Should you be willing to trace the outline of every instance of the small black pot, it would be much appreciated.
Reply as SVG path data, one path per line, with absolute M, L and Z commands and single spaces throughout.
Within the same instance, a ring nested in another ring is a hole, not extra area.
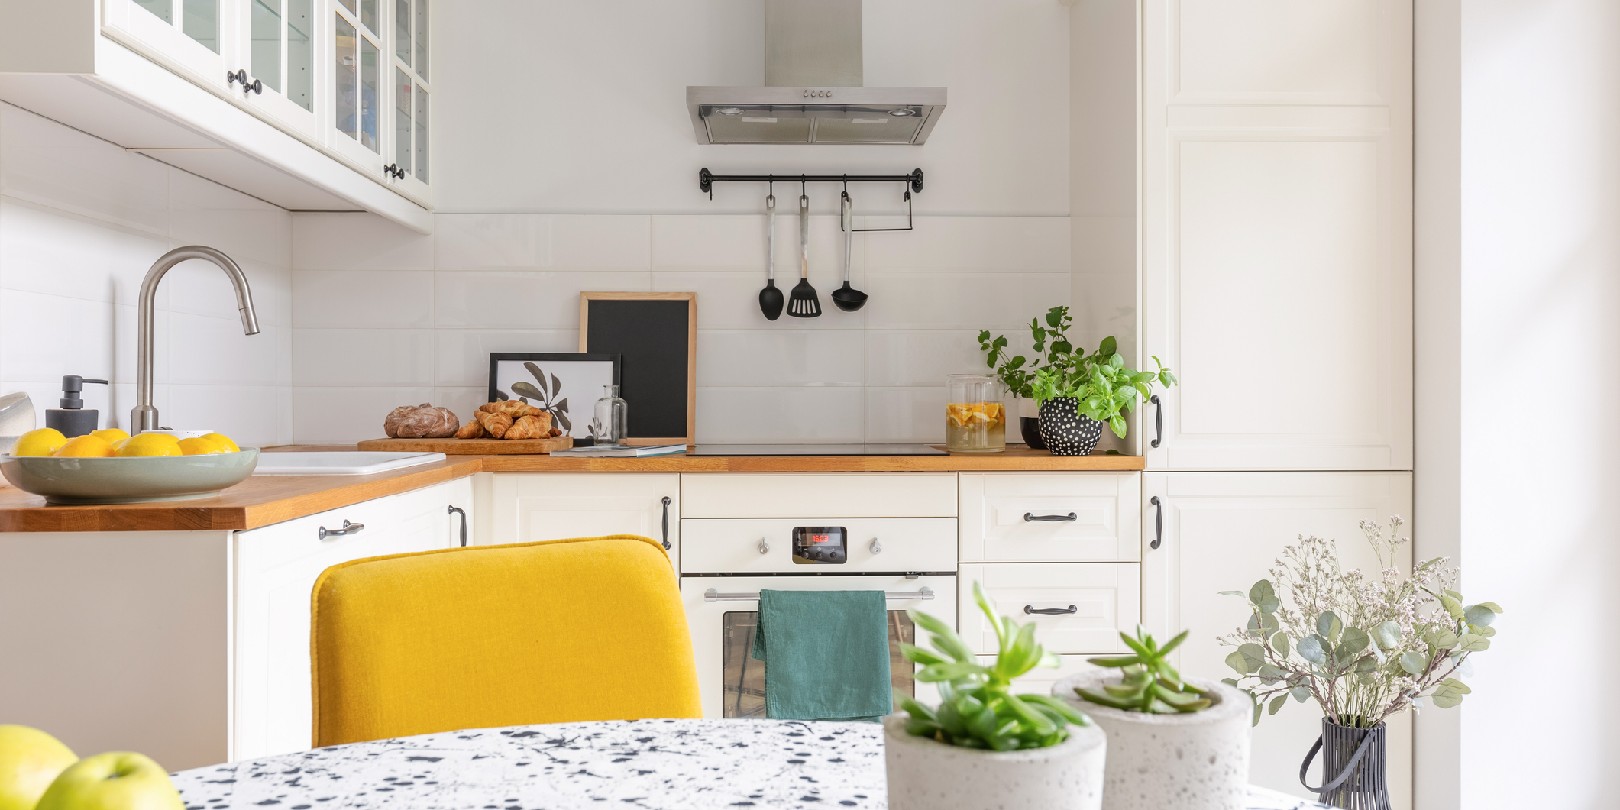
M 1021 436 L 1028 447 L 1035 450 L 1048 449 L 1040 434 L 1038 417 L 1019 417 L 1019 424 Z
M 1323 717 L 1321 736 L 1307 756 L 1301 770 L 1301 785 L 1318 794 L 1319 801 L 1335 807 L 1353 810 L 1390 810 L 1391 804 L 1386 778 L 1387 766 L 1386 726 L 1382 723 L 1371 729 L 1340 726 Z M 1324 784 L 1313 788 L 1305 780 L 1305 776 L 1318 751 L 1323 755 L 1322 771 Z
M 1078 400 L 1071 397 L 1058 397 L 1046 401 L 1039 406 L 1038 433 L 1046 447 L 1055 455 L 1089 455 L 1100 440 L 1103 424 L 1078 413 Z

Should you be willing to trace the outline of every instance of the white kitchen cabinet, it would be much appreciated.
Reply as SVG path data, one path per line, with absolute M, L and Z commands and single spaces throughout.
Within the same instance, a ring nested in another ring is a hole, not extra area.
M 1247 604 L 1235 597 L 1217 595 L 1221 591 L 1247 591 L 1256 580 L 1270 577 L 1268 572 L 1281 550 L 1303 533 L 1336 540 L 1342 558 L 1366 570 L 1376 569 L 1376 559 L 1357 525 L 1364 520 L 1384 522 L 1392 515 L 1411 515 L 1412 479 L 1411 474 L 1370 472 L 1206 473 L 1144 473 L 1143 554 L 1144 622 L 1158 638 L 1186 629 L 1192 633 L 1180 650 L 1181 669 L 1189 676 L 1216 679 L 1234 675 L 1222 662 L 1230 651 L 1217 640 L 1239 628 L 1248 618 Z M 1264 718 L 1254 734 L 1253 782 L 1308 798 L 1298 784 L 1298 764 L 1319 733 L 1320 711 L 1312 704 L 1288 703 L 1278 715 Z M 1409 716 L 1390 722 L 1389 778 L 1396 809 L 1411 807 L 1412 734 Z M 1403 570 L 1410 570 L 1410 545 L 1398 560 Z
M 312 588 L 319 575 L 330 566 L 359 558 L 446 548 L 459 544 L 461 525 L 450 509 L 472 507 L 472 486 L 463 479 L 236 534 L 235 688 L 231 759 L 247 759 L 307 749 L 311 744 L 310 612 Z
M 425 0 L 57 0 L 0 0 L 0 99 L 290 210 L 367 210 L 424 233 L 431 230 L 428 160 L 429 126 L 426 65 L 431 7 Z
M 681 478 L 678 474 L 604 473 L 515 473 L 480 476 L 479 486 L 488 489 L 480 496 L 478 544 L 498 544 L 621 534 L 645 536 L 665 543 L 672 561 L 678 561 L 681 508 Z
M 960 473 L 961 559 L 965 562 L 991 561 L 1012 562 L 1133 562 L 1139 559 L 1139 529 L 1140 475 L 1133 473 L 1008 473 Z
M 1140 165 L 1141 360 L 1151 369 L 1154 354 L 1179 375 L 1182 384 L 1160 394 L 1162 413 L 1146 404 L 1137 431 L 1151 470 L 1408 470 L 1412 464 L 1412 0 L 1338 0 L 1302 3 L 1250 0 L 1226 4 L 1147 0 L 1142 11 Z
M 1037 638 L 1048 651 L 1061 654 L 1095 654 L 1124 650 L 1118 635 L 1121 629 L 1133 629 L 1141 620 L 1141 570 L 1138 564 L 1093 563 L 1027 564 L 961 564 L 958 615 L 961 635 L 975 653 L 994 654 L 997 648 L 996 633 L 976 603 L 972 585 L 979 582 L 996 615 L 1013 617 L 1019 622 L 1036 624 Z

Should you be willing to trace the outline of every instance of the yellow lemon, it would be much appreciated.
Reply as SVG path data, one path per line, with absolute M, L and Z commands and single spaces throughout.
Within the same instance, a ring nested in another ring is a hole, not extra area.
M 100 437 L 92 435 L 85 435 L 71 439 L 53 454 L 58 457 L 108 457 L 114 455 L 114 451 L 110 443 Z
M 216 454 L 229 452 L 222 443 L 204 436 L 181 439 L 177 444 L 183 454 L 188 456 L 197 455 Z
M 234 440 L 227 436 L 217 432 L 205 434 L 202 438 L 211 440 L 221 445 L 224 449 L 219 452 L 239 452 L 240 448 Z
M 118 451 L 118 455 L 128 457 L 159 456 L 179 456 L 183 454 L 177 439 L 172 435 L 156 433 L 142 433 L 128 440 Z
M 29 431 L 20 436 L 13 450 L 13 456 L 48 456 L 52 455 L 66 444 L 68 440 L 60 431 L 52 428 L 42 428 Z
M 98 436 L 108 442 L 116 445 L 117 442 L 130 438 L 130 434 L 123 430 L 118 428 L 106 428 L 92 431 L 90 435 Z

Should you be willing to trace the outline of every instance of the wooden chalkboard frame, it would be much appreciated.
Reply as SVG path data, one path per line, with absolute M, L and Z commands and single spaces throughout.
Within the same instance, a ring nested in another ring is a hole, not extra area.
M 687 303 L 685 422 L 685 436 L 633 436 L 625 441 L 629 445 L 693 444 L 695 430 L 697 325 L 696 292 L 597 292 L 587 291 L 580 294 L 579 352 L 591 352 L 588 342 L 591 303 L 598 301 L 641 301 L 652 302 L 683 301 Z

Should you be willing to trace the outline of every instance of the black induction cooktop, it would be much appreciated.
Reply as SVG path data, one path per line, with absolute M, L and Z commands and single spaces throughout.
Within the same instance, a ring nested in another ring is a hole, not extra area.
M 927 444 L 883 443 L 879 444 L 699 444 L 689 449 L 688 455 L 695 456 L 940 456 L 949 455 L 942 449 Z

